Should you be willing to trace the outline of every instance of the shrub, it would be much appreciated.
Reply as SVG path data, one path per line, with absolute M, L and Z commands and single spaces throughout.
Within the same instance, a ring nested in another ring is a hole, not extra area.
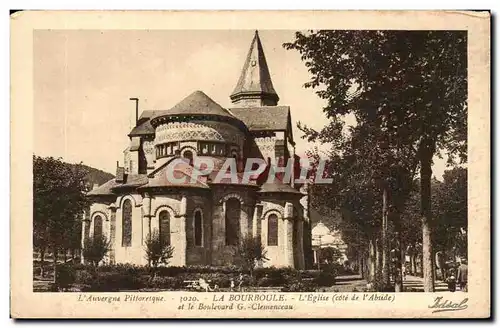
M 41 271 L 41 267 L 35 267 L 34 265 L 33 270 L 33 274 L 34 276 L 39 275 L 41 275 L 42 269 Z
M 66 289 L 70 287 L 75 281 L 76 276 L 76 272 L 73 267 L 72 265 L 63 264 L 56 266 L 56 286 L 59 288 Z
M 291 268 L 283 268 L 269 267 L 267 268 L 259 268 L 255 270 L 255 277 L 258 285 L 262 287 L 278 286 L 282 286 L 286 284 L 289 280 L 301 275 L 300 274 L 299 271 Z M 262 279 L 266 279 L 265 280 L 261 282 Z
M 90 285 L 91 286 L 86 287 L 85 291 L 92 292 L 113 292 L 127 290 L 137 290 L 146 287 L 146 280 L 140 276 L 136 275 L 124 275 L 117 272 L 102 272 L 97 274 Z
M 99 236 L 87 237 L 84 244 L 83 253 L 84 259 L 88 261 L 96 267 L 99 263 L 110 250 L 110 243 L 104 235 Z
M 314 278 L 314 282 L 319 286 L 329 287 L 335 284 L 335 279 L 337 275 L 338 270 L 337 265 L 333 264 L 331 264 L 323 266 L 317 277 Z
M 257 280 L 257 286 L 262 287 L 271 287 L 273 284 L 273 280 L 267 277 L 264 277 L 259 280 Z
M 255 268 L 256 263 L 270 260 L 266 256 L 267 253 L 264 246 L 262 244 L 260 237 L 254 237 L 249 235 L 242 239 L 242 240 L 238 250 L 239 255 L 242 260 L 242 264 L 245 269 L 249 271 L 251 277 L 253 277 L 253 272 Z
M 158 267 L 155 275 L 151 277 L 149 267 L 126 264 L 119 264 L 115 265 L 104 265 L 96 267 L 89 265 L 75 265 L 76 271 L 75 283 L 86 291 L 108 291 L 135 290 L 145 288 L 151 289 L 178 290 L 186 286 L 183 281 L 205 279 L 213 289 L 216 285 L 220 288 L 229 288 L 231 279 L 234 279 L 235 289 L 239 286 L 241 268 L 235 267 L 196 266 L 188 267 Z M 257 268 L 253 277 L 255 284 L 261 287 L 280 287 L 287 286 L 292 289 L 296 289 L 300 287 L 290 287 L 294 284 L 301 281 L 302 275 L 300 271 L 289 268 L 270 268 Z M 243 287 L 254 285 L 249 274 L 242 274 Z
M 305 282 L 299 281 L 295 281 L 295 282 L 288 284 L 283 287 L 281 291 L 284 292 L 315 292 L 316 290 L 315 286 L 312 284 Z
M 182 288 L 183 286 L 183 281 L 184 280 L 179 277 L 162 277 L 156 276 L 158 277 L 155 277 L 147 283 L 147 287 L 149 288 L 165 290 L 177 290 Z
M 81 285 L 91 285 L 93 281 L 95 278 L 95 274 L 91 273 L 93 272 L 85 269 L 81 269 L 83 270 L 77 270 L 76 272 L 75 279 L 75 283 Z
M 319 286 L 325 287 L 329 287 L 335 284 L 335 275 L 331 273 L 327 272 L 321 271 L 318 276 L 314 279 L 314 282 Z
M 148 235 L 145 242 L 145 246 L 146 258 L 150 266 L 157 268 L 159 264 L 168 264 L 168 261 L 172 258 L 173 254 L 174 248 L 166 243 L 161 237 L 158 230 L 155 229 L 152 233 Z

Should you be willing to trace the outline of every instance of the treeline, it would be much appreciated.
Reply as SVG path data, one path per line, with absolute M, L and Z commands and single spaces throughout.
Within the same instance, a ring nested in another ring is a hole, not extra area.
M 317 95 L 327 103 L 323 110 L 327 119 L 325 126 L 318 130 L 299 124 L 306 140 L 331 145 L 330 150 L 325 155 L 313 150 L 308 154 L 316 163 L 320 156 L 328 158 L 327 175 L 335 181 L 329 186 L 317 186 L 316 205 L 325 208 L 325 212 L 339 210 L 345 213 L 342 231 L 353 247 L 370 252 L 370 280 L 380 285 L 378 289 L 391 289 L 391 244 L 397 244 L 396 249 L 401 250 L 411 242 L 404 239 L 411 235 L 421 241 L 424 285 L 425 292 L 434 292 L 434 258 L 443 234 L 448 235 L 440 213 L 436 213 L 437 207 L 442 208 L 441 199 L 431 196 L 437 193 L 432 180 L 432 163 L 434 156 L 447 155 L 450 166 L 467 162 L 467 33 L 459 31 L 430 31 L 322 30 L 296 33 L 294 42 L 284 44 L 285 48 L 298 51 L 311 75 L 311 80 L 305 83 L 305 87 L 315 89 Z M 395 269 L 396 290 L 401 290 L 402 252 L 398 251 L 395 255 L 399 267 Z M 412 223 L 412 228 L 404 227 L 412 198 L 418 201 Z M 355 120 L 354 124 L 346 125 L 346 115 Z
M 81 220 L 83 212 L 89 205 L 88 200 L 85 196 L 86 192 L 91 189 L 94 184 L 101 184 L 111 179 L 113 175 L 82 164 L 70 164 L 52 157 L 41 157 L 33 155 L 33 241 L 34 249 L 39 255 L 42 266 L 42 275 L 44 275 L 43 265 L 47 254 L 51 254 L 53 263 L 57 265 L 58 255 L 62 255 L 62 260 L 66 260 L 68 254 L 72 257 L 77 256 L 81 247 Z
M 391 205 L 388 225 L 386 230 L 388 243 L 384 251 L 382 241 L 382 212 L 371 213 L 370 210 L 377 209 L 377 205 L 365 212 L 368 207 L 361 206 L 355 202 L 343 201 L 337 196 L 333 201 L 328 186 L 320 185 L 313 185 L 312 203 L 323 212 L 329 213 L 331 208 L 338 208 L 339 202 L 343 206 L 338 209 L 342 214 L 342 220 L 336 222 L 333 226 L 342 233 L 343 240 L 348 244 L 347 256 L 355 265 L 363 276 L 380 287 L 383 282 L 384 254 L 386 254 L 388 275 L 395 277 L 395 270 L 402 269 L 402 265 L 406 265 L 406 272 L 421 275 L 423 271 L 422 252 L 421 217 L 420 211 L 421 201 L 419 187 L 419 180 L 414 180 L 412 189 L 405 202 L 403 212 L 396 218 Z M 467 168 L 457 167 L 444 172 L 443 181 L 433 179 L 431 184 L 433 220 L 431 224 L 433 248 L 433 259 L 436 259 L 436 253 L 441 253 L 444 260 L 454 261 L 458 258 L 467 258 Z M 361 192 L 363 186 L 359 185 L 348 193 L 342 195 L 343 199 L 355 198 L 363 204 L 378 203 L 379 208 L 383 207 L 381 200 L 381 191 L 372 187 Z M 443 272 L 439 272 L 439 276 L 443 276 Z M 404 282 L 398 281 L 400 285 Z

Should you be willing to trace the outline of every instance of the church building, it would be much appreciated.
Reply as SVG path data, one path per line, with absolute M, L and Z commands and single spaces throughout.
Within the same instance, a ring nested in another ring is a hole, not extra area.
M 136 125 L 128 134 L 129 144 L 124 153 L 123 166 L 117 165 L 115 178 L 88 192 L 92 204 L 82 220 L 82 247 L 86 239 L 102 234 L 110 241 L 111 249 L 105 259 L 106 263 L 127 263 L 146 265 L 145 242 L 150 233 L 157 231 L 161 239 L 172 246 L 174 250 L 168 265 L 175 266 L 205 265 L 224 266 L 238 264 L 238 248 L 242 240 L 248 236 L 259 237 L 267 252 L 268 261 L 263 261 L 262 266 L 289 267 L 304 269 L 312 265 L 311 230 L 307 184 L 293 183 L 299 172 L 299 158 L 295 153 L 290 106 L 278 105 L 279 97 L 273 86 L 259 34 L 255 33 L 239 79 L 231 95 L 232 108 L 223 108 L 202 91 L 195 91 L 169 110 L 146 110 L 136 119 Z M 268 184 L 269 169 L 247 181 L 243 178 L 245 162 L 249 158 L 264 159 L 269 167 L 293 159 L 292 182 L 286 183 L 278 178 Z M 238 184 L 232 179 L 214 179 L 227 158 L 235 158 L 238 164 Z M 193 166 L 197 157 L 208 157 L 215 163 L 214 170 L 209 174 L 193 177 Z M 183 164 L 175 167 L 174 176 L 192 178 L 191 183 L 181 183 L 168 178 L 168 164 L 181 157 Z

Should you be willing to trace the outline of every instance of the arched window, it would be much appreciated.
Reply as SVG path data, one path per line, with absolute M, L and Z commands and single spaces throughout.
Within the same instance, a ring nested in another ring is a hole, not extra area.
M 159 234 L 160 240 L 162 244 L 170 245 L 171 244 L 170 235 L 170 215 L 168 211 L 161 211 L 159 215 Z
M 237 246 L 239 243 L 240 226 L 241 206 L 239 199 L 231 198 L 226 201 L 225 233 L 226 235 L 226 245 L 232 245 Z
M 195 211 L 194 220 L 194 238 L 195 246 L 202 246 L 203 244 L 202 238 L 203 234 L 203 228 L 202 215 L 201 211 Z
M 122 218 L 122 247 L 129 247 L 131 246 L 132 236 L 132 205 L 131 200 L 127 199 L 123 202 L 123 206 L 122 211 L 123 211 Z
M 100 215 L 96 215 L 94 218 L 94 233 L 93 231 L 94 238 L 99 238 L 102 236 L 102 232 L 103 226 L 102 218 Z
M 278 246 L 278 217 L 276 214 L 272 214 L 268 216 L 268 246 Z

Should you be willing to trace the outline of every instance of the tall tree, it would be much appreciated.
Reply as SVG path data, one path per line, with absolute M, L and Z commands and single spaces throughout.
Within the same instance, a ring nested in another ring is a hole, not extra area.
M 350 138 L 344 138 L 340 134 L 337 139 L 337 150 L 334 146 L 328 156 L 329 160 L 326 171 L 327 177 L 334 179 L 332 184 L 317 184 L 312 186 L 312 206 L 327 216 L 332 216 L 334 211 L 342 212 L 342 219 L 333 227 L 341 231 L 343 240 L 348 244 L 369 248 L 369 244 L 373 246 L 380 237 L 379 231 L 381 226 L 380 218 L 382 205 L 381 200 L 382 190 L 379 182 L 381 176 L 379 171 L 366 169 L 367 164 L 375 166 L 377 161 L 383 161 L 378 149 L 371 147 L 372 143 L 365 141 L 372 136 L 363 129 L 358 126 L 351 128 Z M 374 254 L 368 260 L 372 265 L 369 277 L 370 281 L 376 280 L 375 274 L 376 268 Z M 313 151 L 309 154 L 315 168 L 320 157 L 317 151 Z M 367 248 L 363 253 L 369 253 Z M 344 140 L 338 143 L 340 139 Z
M 447 150 L 450 162 L 456 154 L 462 162 L 466 160 L 467 68 L 467 35 L 465 31 L 326 31 L 297 32 L 293 42 L 284 44 L 285 48 L 297 50 L 313 78 L 304 86 L 317 89 L 318 96 L 328 102 L 323 111 L 331 122 L 321 131 L 304 130 L 311 139 L 330 140 L 329 131 L 345 114 L 353 113 L 358 122 L 369 122 L 378 127 L 383 134 L 387 136 L 390 148 L 404 146 L 411 150 L 410 156 L 418 159 L 420 167 L 421 211 L 424 271 L 424 290 L 431 293 L 434 289 L 431 222 L 432 218 L 431 195 L 432 158 L 440 150 Z
M 467 168 L 456 167 L 445 171 L 443 177 L 443 182 L 433 183 L 433 207 L 434 217 L 433 226 L 436 231 L 434 238 L 437 250 L 446 253 L 448 257 L 459 256 L 467 256 Z
M 34 201 L 33 238 L 38 242 L 34 245 L 38 245 L 43 249 L 51 248 L 54 258 L 54 268 L 57 264 L 59 250 L 65 250 L 70 246 L 74 246 L 76 242 L 70 238 L 81 238 L 74 230 L 77 229 L 79 220 L 84 209 L 88 205 L 88 201 L 85 195 L 86 187 L 85 178 L 88 173 L 87 169 L 81 165 L 70 165 L 52 157 L 44 158 L 33 155 L 33 189 L 34 193 L 33 198 Z

